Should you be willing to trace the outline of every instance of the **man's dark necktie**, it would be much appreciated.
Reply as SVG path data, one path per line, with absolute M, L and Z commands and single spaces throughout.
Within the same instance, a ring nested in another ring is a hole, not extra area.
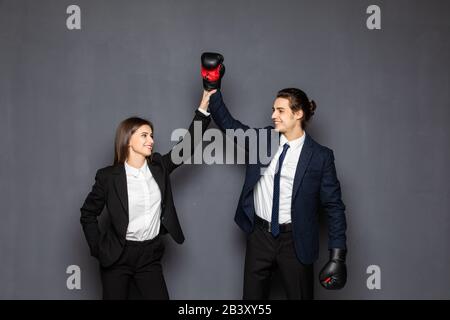
M 277 237 L 279 234 L 279 202 L 280 194 L 279 196 L 280 190 L 280 176 L 283 162 L 287 151 L 289 147 L 288 143 L 283 144 L 283 151 L 279 157 L 277 165 L 275 169 L 276 171 L 274 178 L 273 204 L 272 209 L 271 228 L 271 232 L 274 237 Z

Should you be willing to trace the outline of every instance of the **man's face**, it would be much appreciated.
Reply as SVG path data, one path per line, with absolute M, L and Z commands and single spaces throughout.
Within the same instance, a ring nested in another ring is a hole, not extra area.
M 285 98 L 276 98 L 273 108 L 272 119 L 274 123 L 275 130 L 281 133 L 288 133 L 295 129 L 297 125 L 300 126 L 300 120 L 303 116 L 303 111 L 301 110 L 294 112 L 292 110 L 289 106 L 289 100 Z

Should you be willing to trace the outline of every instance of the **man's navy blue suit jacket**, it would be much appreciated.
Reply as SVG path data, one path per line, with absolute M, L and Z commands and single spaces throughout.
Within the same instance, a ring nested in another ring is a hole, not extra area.
M 299 261 L 304 264 L 311 264 L 317 260 L 319 249 L 319 225 L 318 218 L 319 208 L 322 207 L 328 216 L 328 247 L 346 249 L 346 229 L 345 206 L 341 198 L 341 191 L 335 168 L 333 150 L 318 144 L 307 133 L 297 166 L 294 181 L 291 208 L 291 217 L 296 255 Z M 253 189 L 264 171 L 260 170 L 269 164 L 262 164 L 258 156 L 255 164 L 246 163 L 246 172 L 244 185 L 241 192 L 235 216 L 235 221 L 244 232 L 248 233 L 253 232 L 255 212 Z M 257 135 L 262 130 L 270 131 L 274 127 L 256 128 L 251 128 L 232 117 L 224 103 L 219 90 L 210 97 L 209 110 L 217 126 L 223 131 L 229 129 L 256 130 Z M 271 137 L 267 131 L 266 136 Z

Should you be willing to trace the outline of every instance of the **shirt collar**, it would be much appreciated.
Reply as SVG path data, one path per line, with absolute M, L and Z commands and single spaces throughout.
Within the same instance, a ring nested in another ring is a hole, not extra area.
M 279 145 L 282 146 L 286 143 L 288 143 L 291 150 L 300 147 L 304 143 L 306 135 L 306 133 L 304 130 L 304 134 L 300 137 L 296 139 L 289 141 L 287 139 L 282 133 L 280 136 L 280 140 Z
M 125 167 L 126 173 L 131 175 L 136 178 L 138 177 L 140 172 L 142 172 L 142 174 L 145 174 L 148 169 L 147 162 L 144 162 L 143 166 L 141 168 L 137 168 L 130 166 L 125 160 Z

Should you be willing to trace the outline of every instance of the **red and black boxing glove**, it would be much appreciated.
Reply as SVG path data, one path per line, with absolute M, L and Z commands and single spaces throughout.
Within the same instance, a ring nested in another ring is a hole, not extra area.
M 221 54 L 212 52 L 204 52 L 201 57 L 201 73 L 203 81 L 203 86 L 206 91 L 210 91 L 216 89 L 220 89 L 221 84 L 221 80 L 225 72 L 225 67 L 223 64 L 224 58 Z

